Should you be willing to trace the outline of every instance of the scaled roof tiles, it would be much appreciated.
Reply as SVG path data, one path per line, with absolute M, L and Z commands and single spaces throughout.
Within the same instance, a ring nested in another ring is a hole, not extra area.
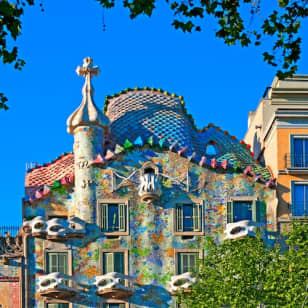
M 195 128 L 191 116 L 187 114 L 182 98 L 159 90 L 137 90 L 122 91 L 114 97 L 109 97 L 105 103 L 105 111 L 111 122 L 110 128 L 112 141 L 111 144 L 118 144 L 123 145 L 127 138 L 132 142 L 140 137 L 144 140 L 152 136 L 154 143 L 158 143 L 161 138 L 165 138 L 165 144 L 169 146 L 176 143 L 179 149 L 186 147 L 186 155 L 188 156 L 195 152 L 195 160 L 200 161 L 205 154 L 206 145 L 210 142 L 215 142 L 220 152 L 214 158 L 219 162 L 226 160 L 233 165 L 236 161 L 243 168 L 251 166 L 255 174 L 261 174 L 265 180 L 271 178 L 271 174 L 269 170 L 263 167 L 253 159 L 252 155 L 247 146 L 218 127 L 211 125 L 200 131 Z M 50 164 L 36 168 L 27 173 L 25 187 L 38 187 L 42 185 L 52 185 L 55 180 L 58 180 L 74 171 L 74 155 L 70 153 L 61 157 Z

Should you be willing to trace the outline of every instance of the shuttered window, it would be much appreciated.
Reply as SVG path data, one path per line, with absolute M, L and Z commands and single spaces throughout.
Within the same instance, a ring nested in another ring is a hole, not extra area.
M 48 305 L 47 303 L 47 308 L 69 308 L 69 304 L 67 303 L 49 303 Z
M 199 204 L 196 203 L 192 204 L 177 204 L 176 207 L 176 211 L 175 216 L 176 222 L 175 229 L 176 227 L 176 232 L 191 232 L 200 231 L 202 230 L 201 223 L 201 216 L 202 206 Z
M 104 232 L 111 232 L 126 231 L 126 205 L 121 203 L 122 204 L 101 204 L 101 227 Z
M 111 272 L 115 272 L 125 274 L 124 259 L 124 253 L 122 252 L 104 252 L 103 255 L 103 274 L 106 274 Z
M 248 220 L 256 222 L 261 222 L 260 207 L 260 202 L 256 200 L 256 201 L 234 200 L 227 202 L 227 223 L 231 223 L 240 221 L 244 220 Z
M 178 253 L 178 274 L 182 274 L 187 272 L 191 272 L 194 268 L 195 267 L 198 256 L 198 253 L 192 252 L 184 252 L 182 253 Z
M 103 307 L 104 308 L 125 308 L 125 304 L 123 303 L 105 303 Z
M 47 256 L 47 260 L 48 264 L 47 269 L 49 273 L 58 272 L 62 273 L 63 274 L 68 274 L 68 254 L 65 252 L 49 252 Z

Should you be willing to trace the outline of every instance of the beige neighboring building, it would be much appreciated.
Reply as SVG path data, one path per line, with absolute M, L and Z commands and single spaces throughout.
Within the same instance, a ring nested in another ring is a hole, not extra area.
M 285 223 L 292 219 L 306 219 L 308 215 L 308 75 L 295 75 L 291 78 L 283 80 L 279 80 L 276 76 L 270 88 L 267 88 L 255 111 L 250 112 L 248 118 L 248 129 L 244 139 L 246 143 L 250 144 L 256 159 L 271 169 L 273 177 L 277 179 L 277 192 L 279 201 L 277 211 L 276 223 L 278 228 L 284 229 Z

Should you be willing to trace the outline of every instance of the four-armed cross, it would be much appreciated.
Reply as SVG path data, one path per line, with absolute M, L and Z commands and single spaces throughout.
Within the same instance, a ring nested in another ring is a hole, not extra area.
M 98 75 L 100 72 L 98 66 L 93 66 L 93 61 L 90 57 L 86 57 L 83 61 L 83 65 L 82 67 L 80 66 L 77 67 L 76 72 L 78 75 L 79 76 L 84 76 L 85 78 L 90 77 L 91 79 L 93 75 L 98 76 Z

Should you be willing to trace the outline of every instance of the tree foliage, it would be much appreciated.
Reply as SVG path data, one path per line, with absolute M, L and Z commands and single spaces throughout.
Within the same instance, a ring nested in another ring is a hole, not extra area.
M 220 245 L 216 245 L 212 239 L 208 239 L 206 250 L 206 255 L 200 262 L 195 270 L 196 282 L 191 289 L 190 293 L 179 292 L 177 301 L 187 304 L 189 308 L 246 307 L 254 308 L 261 304 L 267 307 L 301 307 L 306 295 L 306 286 L 308 282 L 308 224 L 295 224 L 287 240 L 288 248 L 282 252 L 279 244 L 272 247 L 266 245 L 259 234 L 256 238 L 246 237 L 235 241 L 227 240 Z
M 298 34 L 301 24 L 301 20 L 308 16 L 308 0 L 277 0 L 277 7 L 266 16 L 263 15 L 261 0 L 200 0 L 196 1 L 190 0 L 166 0 L 174 14 L 174 19 L 172 24 L 175 29 L 179 29 L 186 32 L 200 31 L 206 27 L 206 17 L 213 17 L 217 23 L 216 36 L 224 40 L 227 45 L 240 44 L 243 48 L 253 44 L 257 46 L 261 44 L 266 37 L 271 37 L 273 42 L 272 49 L 263 53 L 264 61 L 273 66 L 278 67 L 277 75 L 281 78 L 289 76 L 296 72 L 297 68 L 296 62 L 300 59 L 301 38 Z M 128 8 L 130 13 L 130 17 L 134 18 L 142 14 L 151 16 L 157 1 L 153 0 L 123 0 L 123 6 Z M 115 0 L 97 0 L 104 8 L 112 8 L 115 4 Z M 256 21 L 252 27 L 251 22 L 253 19 Z M 247 8 L 251 14 L 246 14 Z
M 300 57 L 301 49 L 301 38 L 299 34 L 302 19 L 308 17 L 308 0 L 278 0 L 275 8 L 264 16 L 262 8 L 261 0 L 165 0 L 174 14 L 174 19 L 172 23 L 175 29 L 179 29 L 186 32 L 200 31 L 207 27 L 206 18 L 213 18 L 217 26 L 215 32 L 216 36 L 222 39 L 228 45 L 240 44 L 243 48 L 250 45 L 260 46 L 266 37 L 271 37 L 272 48 L 263 52 L 264 61 L 270 65 L 277 67 L 277 75 L 282 79 L 296 72 L 297 68 L 296 64 Z M 8 40 L 15 41 L 21 33 L 21 18 L 24 12 L 24 6 L 33 4 L 41 0 L 0 0 L 0 58 L 2 62 L 11 64 L 20 71 L 26 62 L 18 57 L 18 46 L 8 47 Z M 128 8 L 130 17 L 135 18 L 140 15 L 144 14 L 150 17 L 155 9 L 159 0 L 119 0 L 124 7 Z M 102 7 L 110 9 L 115 6 L 116 0 L 96 0 Z M 3 93 L 0 93 L 0 108 L 7 109 L 6 98 Z M 251 20 L 255 21 L 252 26 Z M 250 13 L 247 14 L 247 8 Z

